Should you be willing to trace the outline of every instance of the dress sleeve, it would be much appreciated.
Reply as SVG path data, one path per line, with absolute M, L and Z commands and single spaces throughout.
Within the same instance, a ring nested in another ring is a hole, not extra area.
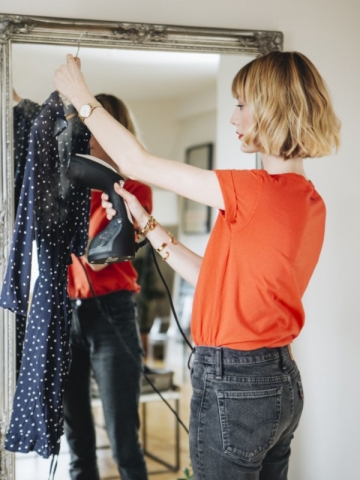
M 225 210 L 221 212 L 226 222 L 237 228 L 243 227 L 251 218 L 256 208 L 260 194 L 261 188 L 261 176 L 258 175 L 256 170 L 215 170 L 221 189 L 223 195 L 225 206 Z
M 36 224 L 35 213 L 37 207 L 36 203 L 36 188 L 34 176 L 34 152 L 32 147 L 29 153 L 29 157 L 26 163 L 24 177 L 20 193 L 19 204 L 17 210 L 11 247 L 9 254 L 7 269 L 0 297 L 0 306 L 10 310 L 20 315 L 26 316 L 28 310 L 29 302 L 30 284 L 32 265 L 32 243 L 35 237 Z M 31 145 L 35 145 L 34 141 Z
M 17 208 L 21 192 L 29 146 L 30 134 L 33 123 L 41 111 L 41 106 L 29 100 L 23 99 L 13 108 L 14 136 L 14 173 L 15 195 L 15 212 Z

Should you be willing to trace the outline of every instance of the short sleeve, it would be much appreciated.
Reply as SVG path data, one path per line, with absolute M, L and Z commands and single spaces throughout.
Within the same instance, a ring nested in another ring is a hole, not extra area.
M 225 209 L 222 213 L 226 222 L 237 227 L 242 227 L 250 220 L 256 208 L 261 190 L 261 177 L 256 170 L 215 170 L 223 196 L 225 205 Z

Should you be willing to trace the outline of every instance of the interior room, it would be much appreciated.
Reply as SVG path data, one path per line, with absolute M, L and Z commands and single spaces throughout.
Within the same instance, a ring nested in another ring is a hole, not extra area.
M 302 52 L 312 60 L 327 81 L 337 113 L 342 122 L 342 145 L 337 155 L 305 162 L 306 171 L 326 202 L 327 218 L 325 242 L 319 263 L 305 296 L 306 324 L 301 336 L 293 344 L 294 355 L 302 373 L 306 402 L 302 420 L 293 440 L 289 477 L 293 480 L 336 480 L 340 478 L 358 478 L 357 453 L 360 447 L 360 418 L 358 404 L 360 389 L 359 373 L 360 309 L 357 300 L 360 265 L 359 189 L 360 167 L 357 156 L 360 98 L 358 92 L 360 65 L 357 48 L 360 43 L 360 6 L 358 1 L 323 0 L 298 2 L 285 0 L 273 0 L 248 4 L 245 0 L 214 2 L 184 0 L 181 4 L 159 0 L 130 2 L 64 0 L 60 5 L 46 1 L 2 0 L 0 15 L 36 16 L 145 24 L 269 31 L 282 32 L 284 49 Z M 128 103 L 143 143 L 153 154 L 185 162 L 187 148 L 207 144 L 214 145 L 212 168 L 260 168 L 256 157 L 242 154 L 229 121 L 234 105 L 230 87 L 232 76 L 253 56 L 207 52 L 146 52 L 116 49 L 88 48 L 83 40 L 80 44 L 79 57 L 93 93 L 113 93 Z M 5 95 L 9 80 L 20 96 L 42 103 L 54 89 L 52 82 L 53 72 L 64 60 L 65 52 L 76 54 L 79 46 L 27 44 L 17 42 L 13 47 L 10 73 L 2 68 L 2 107 L 13 100 Z M 0 331 L 3 364 L 0 369 L 0 426 L 1 448 L 0 477 L 6 480 L 27 480 L 47 478 L 50 463 L 34 454 L 14 456 L 2 448 L 10 410 L 6 372 L 14 354 L 14 345 L 8 342 L 9 317 L 4 321 L 1 316 Z M 148 361 L 150 366 L 174 371 L 174 383 L 180 387 L 180 416 L 185 424 L 188 420 L 191 389 L 185 359 L 188 353 L 171 322 L 166 355 L 160 346 Z M 147 414 L 147 446 L 154 454 L 174 463 L 175 428 L 173 416 L 161 402 L 149 402 Z M 200 254 L 204 252 L 209 232 L 185 233 L 184 228 L 183 201 L 164 191 L 154 188 L 154 215 L 170 228 L 175 228 L 180 240 Z M 180 427 L 180 471 L 150 475 L 154 480 L 183 478 L 182 468 L 190 468 L 186 431 Z M 98 450 L 103 478 L 119 478 L 108 448 Z M 63 441 L 56 477 L 66 480 L 68 454 Z M 172 291 L 175 302 L 188 294 L 187 288 L 176 275 L 172 280 Z M 9 249 L 9 233 L 0 232 L 1 262 L 5 264 Z M 1 163 L 7 164 L 6 122 L 2 120 Z M 99 445 L 105 446 L 107 439 L 101 427 L 102 417 L 94 405 L 99 425 Z M 8 191 L 8 178 L 3 174 L 1 182 L 2 211 L 5 207 L 4 192 Z M 0 19 L 1 53 L 6 47 L 6 28 Z M 189 306 L 178 302 L 180 317 L 188 318 Z M 148 458 L 150 472 L 161 470 L 163 466 Z M 217 212 L 211 211 L 210 222 L 214 222 Z M 163 425 L 164 433 L 159 433 L 158 426 Z M 4 226 L 9 217 L 1 217 Z
M 252 56 L 203 53 L 194 53 L 88 48 L 75 45 L 75 49 L 82 62 L 82 68 L 93 91 L 111 93 L 122 99 L 129 108 L 136 126 L 137 135 L 145 147 L 160 156 L 186 162 L 187 149 L 212 144 L 214 152 L 212 163 L 216 164 L 215 151 L 219 136 L 228 134 L 225 129 L 217 129 L 217 117 L 231 111 L 234 100 L 227 94 L 218 95 L 219 84 L 232 77 L 241 63 L 246 63 Z M 19 43 L 12 46 L 12 72 L 13 86 L 18 96 L 42 104 L 52 90 L 52 73 L 65 57 L 70 47 Z M 180 389 L 179 406 L 184 416 L 184 423 L 188 423 L 190 395 L 189 373 L 186 365 L 190 351 L 184 343 L 173 318 L 166 333 L 154 334 L 155 325 L 149 333 L 145 333 L 140 321 L 140 327 L 144 341 L 144 350 L 150 350 L 144 360 L 147 366 L 169 370 L 174 373 L 173 383 Z M 162 224 L 177 233 L 178 239 L 202 255 L 209 236 L 210 225 L 202 231 L 185 228 L 182 199 L 172 193 L 152 186 L 154 207 L 153 215 Z M 161 401 L 149 403 L 147 417 L 149 437 L 147 443 L 150 451 L 155 448 L 156 454 L 172 464 L 175 450 L 174 439 L 174 420 Z M 181 281 L 179 275 L 172 275 L 164 261 L 160 265 L 166 277 L 182 325 L 187 331 L 191 313 L 185 303 L 192 299 L 193 288 Z M 100 403 L 94 399 L 94 415 L 99 417 L 97 430 L 99 465 L 102 478 L 118 478 L 104 430 Z M 15 463 L 16 479 L 31 480 L 29 472 L 33 471 L 34 480 L 40 475 L 46 476 L 51 461 L 39 460 L 36 454 L 17 454 Z M 161 472 L 158 478 L 179 478 L 182 468 L 190 467 L 186 432 L 182 430 L 180 434 L 181 444 L 181 464 L 179 473 L 166 472 L 166 468 L 147 458 L 149 472 Z M 157 296 L 151 300 L 149 325 L 153 326 L 154 320 L 173 317 L 167 297 L 161 299 Z M 63 438 L 57 469 L 59 477 L 66 479 L 69 461 L 68 446 Z M 154 417 L 163 416 L 166 420 L 165 431 L 169 438 L 153 424 Z M 33 61 L 41 65 L 32 78 L 29 74 Z M 255 166 L 257 157 L 251 156 L 243 160 Z M 155 443 L 150 430 L 158 432 Z M 236 136 L 229 143 L 236 149 Z M 208 217 L 215 219 L 216 211 Z M 119 79 L 118 71 L 125 72 Z M 157 473 L 150 475 L 156 480 Z M 219 154 L 220 161 L 224 154 Z M 99 69 L 102 73 L 99 79 Z

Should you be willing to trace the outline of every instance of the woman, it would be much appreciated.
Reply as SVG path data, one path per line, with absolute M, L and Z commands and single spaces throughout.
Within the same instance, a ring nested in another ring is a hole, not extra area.
M 299 334 L 304 323 L 304 312 L 301 300 L 319 258 L 324 236 L 325 208 L 323 201 L 304 171 L 303 159 L 329 155 L 340 143 L 340 123 L 333 110 L 327 89 L 315 66 L 303 55 L 296 52 L 272 52 L 251 62 L 238 72 L 233 81 L 232 90 L 238 104 L 231 120 L 245 153 L 260 152 L 264 170 L 205 171 L 185 164 L 157 158 L 146 152 L 136 140 L 101 109 L 97 109 L 84 121 L 122 171 L 132 178 L 144 180 L 220 210 L 203 259 L 177 242 L 141 208 L 138 202 L 118 185 L 114 188 L 127 202 L 137 227 L 166 261 L 181 275 L 196 287 L 191 328 L 196 348 L 191 374 L 193 389 L 190 424 L 190 452 L 196 480 L 228 479 L 247 480 L 287 480 L 291 440 L 299 422 L 303 406 L 303 393 L 300 375 L 291 353 L 290 344 Z M 68 55 L 68 63 L 56 72 L 55 86 L 79 109 L 93 100 L 75 59 Z M 104 195 L 103 202 L 109 218 L 115 214 Z
M 138 433 L 139 426 L 138 407 L 140 380 L 142 368 L 142 350 L 140 343 L 134 299 L 134 293 L 140 290 L 137 280 L 137 274 L 131 262 L 97 265 L 89 263 L 86 256 L 80 258 L 72 257 L 73 262 L 68 269 L 68 290 L 72 303 L 73 314 L 71 333 L 71 343 L 72 357 L 65 401 L 65 429 L 71 455 L 70 473 L 72 480 L 100 480 L 96 459 L 96 440 L 91 408 L 90 388 L 90 371 L 94 374 L 102 403 L 106 427 L 114 459 L 123 480 L 147 480 L 145 460 L 139 444 Z M 102 94 L 95 97 L 107 112 L 134 135 L 135 130 L 127 108 L 121 100 L 111 95 Z M 89 232 L 90 239 L 104 229 L 108 222 L 104 210 L 101 206 L 101 192 L 92 190 Z M 137 181 L 126 179 L 123 188 L 131 193 L 150 214 L 152 209 L 152 193 L 150 187 Z M 90 154 L 112 164 L 111 160 L 93 135 L 90 140 Z

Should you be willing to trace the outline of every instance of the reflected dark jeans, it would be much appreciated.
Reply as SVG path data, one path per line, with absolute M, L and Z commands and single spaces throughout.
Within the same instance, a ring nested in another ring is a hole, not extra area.
M 145 461 L 140 447 L 138 435 L 139 424 L 138 405 L 142 364 L 142 351 L 136 319 L 136 311 L 131 292 L 120 291 L 97 297 L 106 316 L 111 319 L 112 324 L 100 313 L 94 298 L 72 301 L 73 313 L 71 332 L 71 344 L 72 358 L 65 399 L 65 431 L 71 452 L 70 476 L 72 480 L 100 480 L 96 458 L 96 439 L 90 399 L 90 371 L 93 371 L 98 387 L 103 406 L 104 416 L 113 456 L 123 480 L 147 480 L 147 475 Z M 133 355 L 132 359 L 120 340 L 119 334 Z
M 290 451 L 290 444 L 299 422 L 303 407 L 303 393 L 300 375 L 296 364 L 290 356 L 288 347 L 268 349 L 264 348 L 251 351 L 239 351 L 225 348 L 197 347 L 191 371 L 193 394 L 191 402 L 190 427 L 190 451 L 195 480 L 287 480 Z

